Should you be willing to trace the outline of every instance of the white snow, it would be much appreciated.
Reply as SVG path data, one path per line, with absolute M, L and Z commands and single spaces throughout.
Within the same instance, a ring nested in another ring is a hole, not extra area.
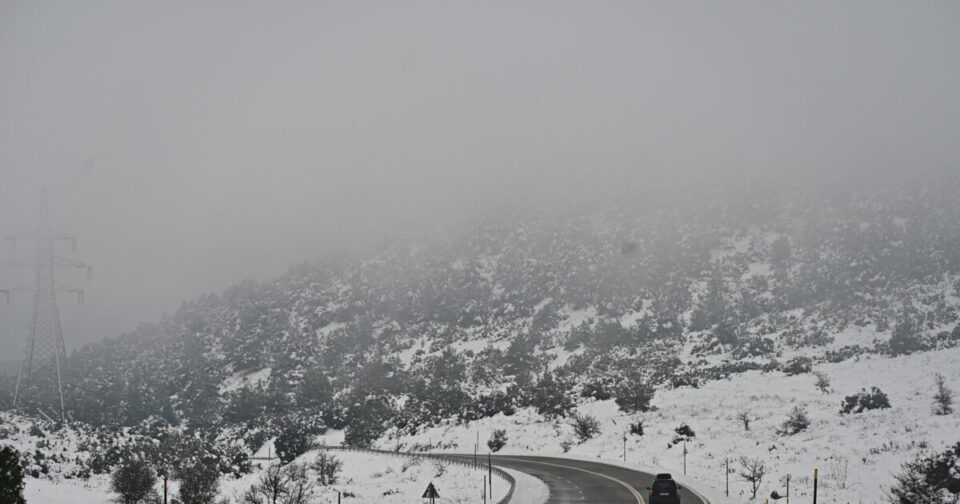
M 336 492 L 354 495 L 345 501 L 355 504 L 402 504 L 421 501 L 420 497 L 429 483 L 433 483 L 441 496 L 441 502 L 458 503 L 475 503 L 481 500 L 485 471 L 455 464 L 438 462 L 432 459 L 347 451 L 333 450 L 329 452 L 343 462 L 343 470 L 336 484 L 317 489 L 318 502 L 335 502 Z M 221 495 L 229 498 L 234 502 L 239 502 L 239 497 L 259 479 L 259 470 L 238 480 L 224 481 L 221 486 Z M 505 496 L 508 488 L 507 482 L 494 475 L 493 493 L 495 501 Z M 311 451 L 298 458 L 296 462 L 311 463 L 320 451 Z
M 682 445 L 668 446 L 675 436 L 674 429 L 686 422 L 697 434 L 687 445 L 688 485 L 715 497 L 724 487 L 724 459 L 731 459 L 730 488 L 734 502 L 749 502 L 748 486 L 737 475 L 739 456 L 763 459 L 770 473 L 758 493 L 758 503 L 774 489 L 783 494 L 782 476 L 793 474 L 791 493 L 803 499 L 810 494 L 813 469 L 821 470 L 820 503 L 881 502 L 901 464 L 919 454 L 937 452 L 960 440 L 960 414 L 934 416 L 931 411 L 933 377 L 937 372 L 944 375 L 950 388 L 960 391 L 960 347 L 893 358 L 875 356 L 818 366 L 815 370 L 825 372 L 832 382 L 832 391 L 824 395 L 815 388 L 813 375 L 786 376 L 782 373 L 747 372 L 726 380 L 708 382 L 700 388 L 659 389 L 653 401 L 656 411 L 635 415 L 622 414 L 612 400 L 587 403 L 578 412 L 593 415 L 600 421 L 602 434 L 578 445 L 569 420 L 547 421 L 530 409 L 522 409 L 512 416 L 500 415 L 462 425 L 445 425 L 400 438 L 404 444 L 438 442 L 447 445 L 457 439 L 474 439 L 478 432 L 484 443 L 498 427 L 507 430 L 508 444 L 501 453 L 562 455 L 616 461 L 622 458 L 623 438 L 629 423 L 643 418 L 645 436 L 627 435 L 627 463 L 634 467 L 660 467 L 675 474 L 683 474 Z M 839 415 L 842 398 L 874 385 L 887 394 L 893 408 L 852 415 Z M 812 424 L 808 431 L 791 436 L 777 435 L 776 430 L 794 405 L 807 407 Z M 736 414 L 747 410 L 753 418 L 750 431 L 745 431 Z M 565 455 L 560 444 L 566 440 L 573 445 Z M 843 464 L 847 464 L 846 479 L 841 475 Z M 384 446 L 398 442 L 384 439 Z
M 270 377 L 272 370 L 268 367 L 253 372 L 247 373 L 238 372 L 225 379 L 220 388 L 221 394 L 238 390 L 246 386 L 261 384 L 266 384 Z

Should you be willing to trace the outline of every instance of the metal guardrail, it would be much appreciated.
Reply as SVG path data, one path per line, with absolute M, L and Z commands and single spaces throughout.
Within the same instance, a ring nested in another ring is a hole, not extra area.
M 431 453 L 417 452 L 407 452 L 383 450 L 345 446 L 316 446 L 317 449 L 329 451 L 347 451 L 371 453 L 392 456 L 441 460 L 448 463 L 490 472 L 502 478 L 510 485 L 507 494 L 499 501 L 494 504 L 509 504 L 514 493 L 516 482 L 512 475 L 502 469 L 482 462 L 475 463 L 467 458 L 458 457 L 447 455 L 436 455 Z

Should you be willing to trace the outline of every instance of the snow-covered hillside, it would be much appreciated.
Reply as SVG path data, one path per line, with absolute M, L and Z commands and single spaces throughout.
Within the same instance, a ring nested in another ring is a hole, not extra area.
M 548 421 L 530 409 L 523 409 L 511 416 L 500 415 L 463 425 L 445 425 L 383 441 L 384 445 L 403 443 L 408 445 L 433 443 L 449 450 L 452 443 L 471 446 L 478 432 L 484 443 L 495 429 L 506 429 L 508 442 L 502 453 L 543 453 L 621 461 L 626 436 L 627 462 L 642 467 L 659 467 L 677 474 L 683 474 L 683 444 L 674 444 L 677 427 L 686 423 L 696 434 L 687 444 L 687 475 L 721 492 L 725 489 L 724 464 L 729 458 L 731 495 L 738 502 L 749 501 L 749 486 L 739 478 L 739 457 L 761 459 L 770 471 L 757 496 L 761 499 L 774 491 L 785 492 L 784 476 L 792 473 L 791 494 L 798 497 L 810 495 L 814 468 L 821 470 L 820 503 L 876 503 L 884 500 L 884 489 L 890 485 L 901 464 L 918 454 L 939 451 L 960 438 L 960 414 L 937 416 L 932 413 L 934 374 L 941 373 L 954 390 L 960 390 L 960 348 L 892 358 L 875 356 L 817 365 L 814 370 L 825 374 L 831 382 L 831 392 L 822 394 L 816 387 L 814 374 L 788 376 L 781 372 L 750 371 L 725 380 L 707 382 L 698 388 L 682 387 L 657 391 L 653 404 L 657 410 L 632 416 L 620 412 L 612 400 L 587 402 L 577 412 L 594 416 L 600 421 L 601 433 L 594 438 L 579 444 L 570 420 Z M 840 416 L 841 399 L 872 386 L 888 394 L 892 408 Z M 776 434 L 790 409 L 798 405 L 807 408 L 812 423 L 806 431 L 793 435 Z M 644 435 L 629 434 L 628 424 L 643 419 Z M 753 419 L 747 432 L 738 416 L 743 411 Z M 562 449 L 564 441 L 571 444 L 568 453 Z
M 399 504 L 417 500 L 429 483 L 433 483 L 446 503 L 475 503 L 482 497 L 485 471 L 426 458 L 382 455 L 371 453 L 333 450 L 329 453 L 341 461 L 343 469 L 339 479 L 335 484 L 315 488 L 316 502 L 335 502 L 338 491 L 347 497 L 347 502 L 358 504 Z M 103 504 L 117 497 L 110 490 L 110 478 L 106 475 L 94 475 L 88 478 L 65 478 L 58 472 L 63 469 L 57 466 L 50 475 L 28 478 L 24 494 L 29 504 Z M 266 465 L 280 462 L 258 462 L 251 473 L 238 478 L 222 476 L 219 490 L 221 498 L 231 503 L 239 503 L 244 492 L 258 481 Z M 30 436 L 17 435 L 4 441 L 25 453 L 35 450 L 37 442 Z M 495 474 L 493 488 L 494 503 L 505 497 L 509 484 Z M 297 462 L 310 463 L 320 451 L 312 450 L 297 458 Z M 178 481 L 171 481 L 170 490 L 172 497 L 177 495 Z

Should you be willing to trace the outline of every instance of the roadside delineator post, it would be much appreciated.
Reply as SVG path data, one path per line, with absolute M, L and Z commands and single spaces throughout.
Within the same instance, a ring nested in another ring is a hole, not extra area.
M 818 469 L 814 469 L 814 476 L 813 497 L 813 504 L 816 504 L 817 502 L 818 479 L 819 473 Z
M 686 461 L 688 450 L 687 451 L 686 441 L 684 441 L 683 452 L 683 467 L 684 475 L 688 474 L 687 473 L 687 461 Z
M 492 500 L 493 496 L 492 489 L 492 454 L 488 451 L 488 476 L 489 494 Z
M 726 490 L 726 496 L 729 497 L 729 473 L 730 475 L 729 468 L 729 458 L 725 459 L 725 468 Z
M 789 504 L 790 498 L 790 481 L 792 477 L 789 473 L 786 476 L 786 504 Z

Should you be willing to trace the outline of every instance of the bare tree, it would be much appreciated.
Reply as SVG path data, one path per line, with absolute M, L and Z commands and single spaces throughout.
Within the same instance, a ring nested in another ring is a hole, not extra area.
M 816 379 L 815 386 L 821 393 L 826 394 L 830 392 L 830 387 L 831 383 L 829 377 L 824 373 L 819 371 L 815 373 Z
M 838 489 L 846 489 L 849 470 L 849 459 L 844 456 L 839 456 L 830 460 L 829 467 L 830 476 L 835 482 Z
M 313 483 L 308 479 L 306 465 L 293 463 L 285 466 L 273 465 L 266 469 L 258 482 L 245 492 L 241 498 L 241 504 L 308 504 L 312 499 L 315 488 Z
M 756 498 L 758 490 L 766 473 L 766 468 L 761 459 L 750 459 L 746 457 L 740 457 L 741 470 L 740 475 L 742 480 L 751 484 L 752 499 Z
M 946 386 L 945 377 L 941 374 L 935 374 L 935 384 L 937 388 L 937 392 L 934 396 L 934 413 L 937 415 L 947 415 L 953 413 L 953 391 Z
M 320 452 L 315 459 L 313 463 L 313 468 L 318 474 L 318 482 L 321 486 L 325 486 L 335 484 L 342 469 L 343 464 L 341 460 L 334 456 L 326 452 Z
M 438 458 L 433 461 L 436 477 L 440 477 L 444 475 L 447 471 L 449 466 L 449 461 L 445 459 Z
M 737 417 L 743 424 L 745 431 L 749 431 L 750 427 L 751 417 L 748 411 L 745 410 L 738 413 Z

